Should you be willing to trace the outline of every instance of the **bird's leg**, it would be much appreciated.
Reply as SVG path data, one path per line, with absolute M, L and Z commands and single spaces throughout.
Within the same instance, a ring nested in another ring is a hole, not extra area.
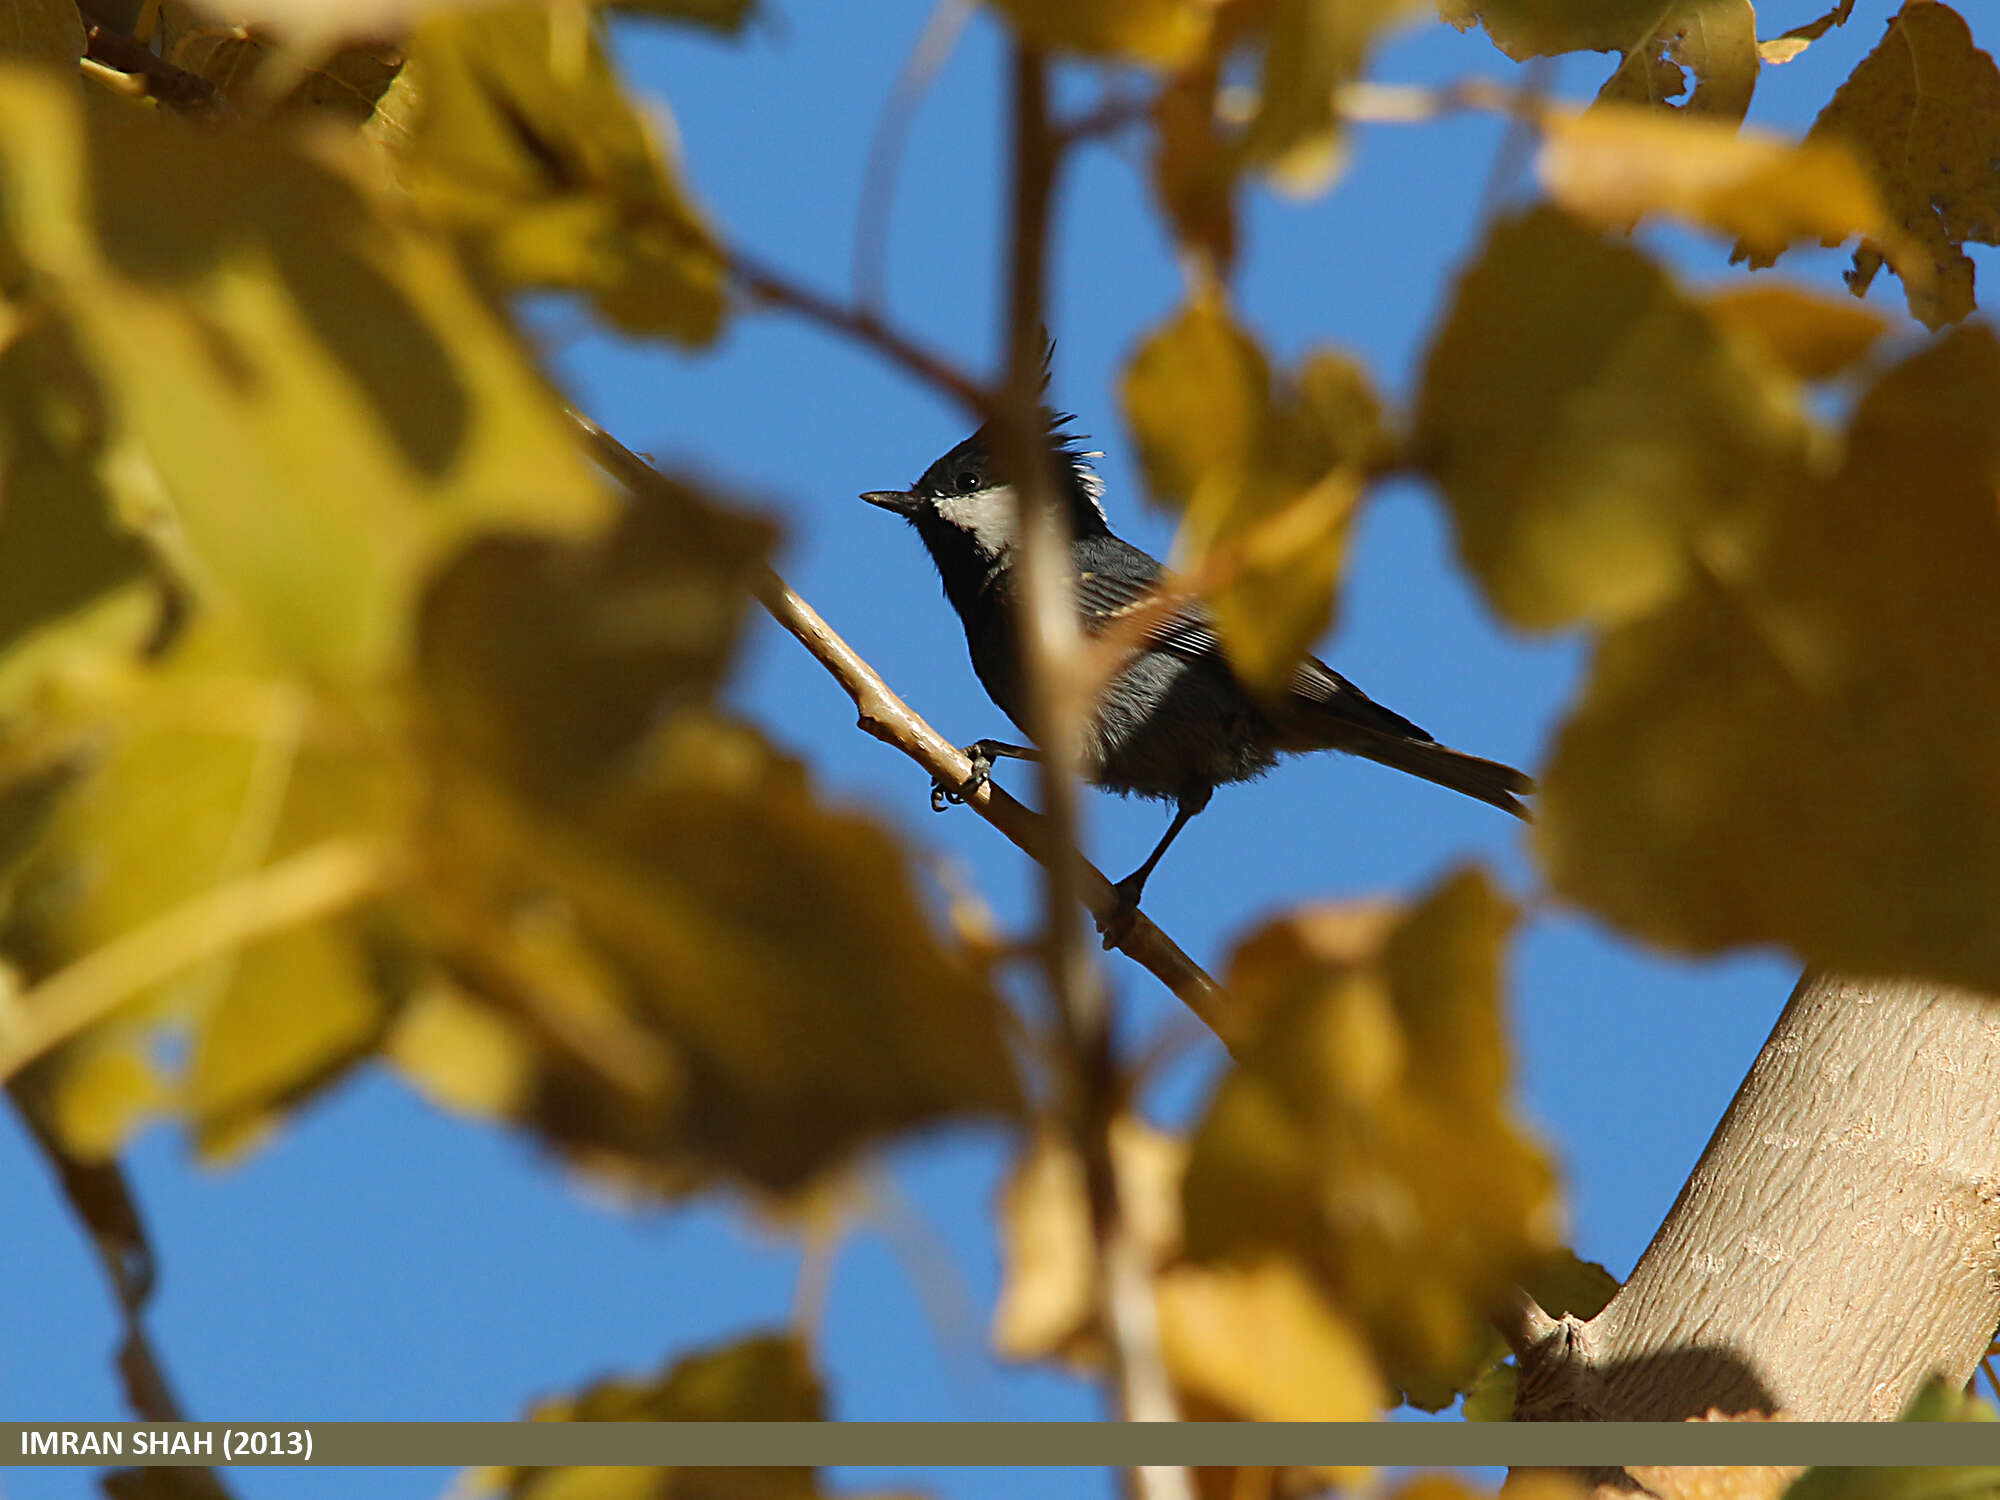
M 1154 849 L 1140 866 L 1114 886 L 1119 903 L 1109 917 L 1099 923 L 1105 949 L 1112 949 L 1125 937 L 1138 913 L 1139 903 L 1145 884 L 1169 847 L 1189 821 L 1207 806 L 1213 787 L 1203 786 L 1181 796 L 1172 822 Z
M 983 739 L 961 749 L 971 763 L 971 771 L 964 783 L 955 789 L 946 787 L 942 781 L 934 779 L 931 790 L 931 804 L 935 812 L 944 812 L 948 805 L 960 804 L 973 795 L 988 781 L 991 768 L 995 760 L 1002 758 L 1038 761 L 1042 758 L 1038 750 L 992 739 Z

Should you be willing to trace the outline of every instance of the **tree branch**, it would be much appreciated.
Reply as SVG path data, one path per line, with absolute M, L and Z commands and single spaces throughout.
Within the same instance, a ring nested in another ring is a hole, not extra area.
M 1894 1420 L 1933 1372 L 1961 1385 L 1977 1367 L 2000 1317 L 2000 1093 L 2000 1008 L 1989 998 L 1921 981 L 1803 977 L 1655 1239 L 1610 1304 L 1586 1325 L 1562 1320 L 1567 1337 L 1543 1339 L 1521 1361 L 1518 1420 L 1677 1421 L 1716 1410 L 1729 1415 L 1779 1412 L 1801 1421 Z
M 944 785 L 963 785 L 971 766 L 961 751 L 907 705 L 872 668 L 803 598 L 772 570 L 759 586 L 759 599 L 776 622 L 800 641 L 856 704 L 858 728 L 903 753 Z M 1221 1030 L 1224 994 L 1217 983 L 1142 912 L 1116 947 L 1156 978 L 1213 1031 Z M 1047 863 L 1049 846 L 1046 820 L 989 780 L 965 804 L 1037 863 Z M 665 483 L 658 471 L 588 417 L 572 411 L 571 417 L 599 464 L 630 491 L 643 496 Z M 1109 880 L 1092 865 L 1079 860 L 1080 901 L 1101 919 L 1116 910 L 1116 895 Z
M 914 376 L 954 396 L 977 420 L 985 421 L 996 405 L 992 392 L 949 360 L 928 350 L 867 307 L 844 304 L 800 284 L 739 250 L 726 252 L 731 275 L 743 291 L 755 301 L 781 307 L 832 332 L 865 345 Z
M 68 1205 L 85 1230 L 118 1304 L 123 1335 L 116 1362 L 128 1407 L 141 1421 L 180 1422 L 188 1420 L 143 1326 L 143 1314 L 156 1281 L 156 1263 L 137 1208 L 123 1174 L 115 1162 L 94 1163 L 76 1160 L 54 1136 L 31 1101 L 30 1085 L 19 1079 L 8 1082 L 5 1089 L 31 1139 L 47 1162 Z M 230 1500 L 230 1493 L 212 1468 L 191 1466 L 171 1471 L 171 1480 L 157 1489 L 185 1500 Z
M 1079 689 L 1085 644 L 1075 602 L 1067 518 L 1057 504 L 1042 408 L 1047 254 L 1053 195 L 1064 148 L 1049 117 L 1047 62 L 1038 48 L 1016 37 L 1012 49 L 1012 157 L 1008 292 L 1003 346 L 1008 350 L 1006 398 L 993 423 L 1000 469 L 1013 478 L 1022 546 L 1015 572 L 1021 581 L 1020 632 L 1030 735 L 1041 749 L 1040 780 L 1051 858 L 1044 861 L 1045 964 L 1069 1063 L 1058 1110 L 1082 1162 L 1095 1250 L 1095 1278 L 1119 1409 L 1127 1421 L 1175 1421 L 1179 1414 L 1163 1357 L 1150 1262 L 1125 1213 L 1112 1148 L 1112 1129 L 1123 1104 L 1110 999 L 1077 910 L 1081 894 L 1077 786 L 1085 725 L 1092 701 Z M 1191 1500 L 1192 1488 L 1185 1468 L 1139 1466 L 1131 1474 L 1141 1500 Z

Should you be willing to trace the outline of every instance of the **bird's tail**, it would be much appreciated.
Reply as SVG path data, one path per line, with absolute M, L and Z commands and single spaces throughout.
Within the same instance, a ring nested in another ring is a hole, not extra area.
M 1474 756 L 1426 739 L 1415 739 L 1380 730 L 1355 727 L 1341 747 L 1352 753 L 1461 793 L 1528 820 L 1532 815 L 1519 798 L 1534 793 L 1535 783 L 1528 775 L 1506 764 Z

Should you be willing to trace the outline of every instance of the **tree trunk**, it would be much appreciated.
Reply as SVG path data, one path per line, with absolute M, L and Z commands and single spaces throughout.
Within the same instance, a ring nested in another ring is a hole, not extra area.
M 1893 1420 L 1934 1371 L 1959 1384 L 1971 1377 L 2000 1319 L 2000 1002 L 1922 982 L 1853 980 L 1808 974 L 1800 983 L 1670 1213 L 1622 1290 L 1592 1321 L 1540 1319 L 1539 1338 L 1521 1357 L 1519 1420 L 1680 1420 L 1706 1413 L 1780 1412 L 1796 1420 Z

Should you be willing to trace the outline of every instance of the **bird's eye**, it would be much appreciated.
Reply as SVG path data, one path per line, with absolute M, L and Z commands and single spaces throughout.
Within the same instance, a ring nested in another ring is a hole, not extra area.
M 981 487 L 979 476 L 971 470 L 962 470 L 955 477 L 955 486 L 957 491 L 962 494 L 972 493 Z

